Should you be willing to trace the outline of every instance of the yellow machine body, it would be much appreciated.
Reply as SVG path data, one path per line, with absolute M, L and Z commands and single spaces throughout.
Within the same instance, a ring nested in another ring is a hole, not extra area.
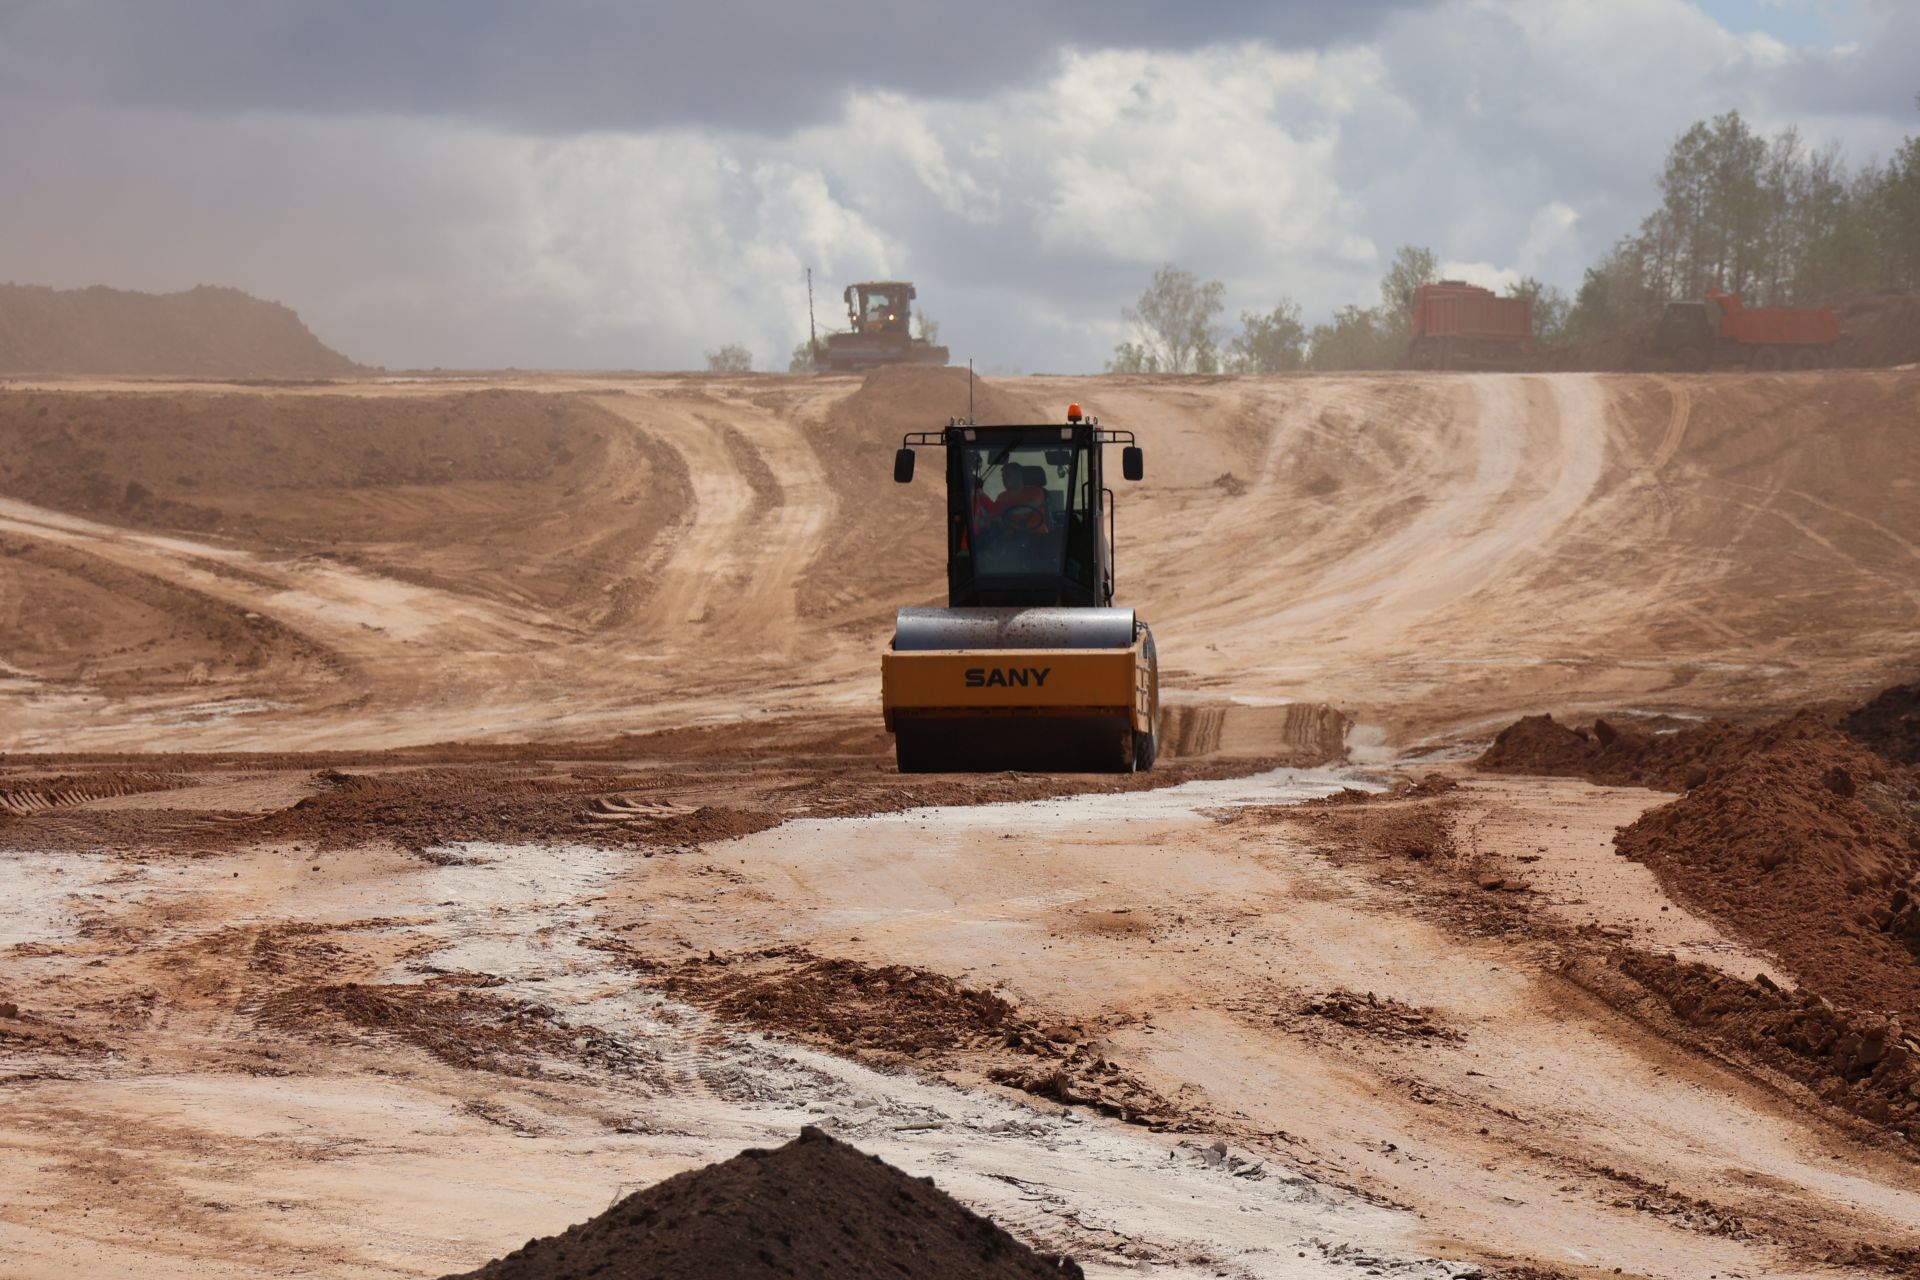
M 1114 604 L 1112 496 L 1104 481 L 1103 446 L 1122 444 L 1122 473 L 1128 481 L 1141 479 L 1143 462 L 1131 431 L 1101 427 L 1072 404 L 1065 423 L 986 426 L 955 420 L 938 432 L 908 432 L 895 456 L 895 482 L 911 483 L 917 447 L 943 450 L 947 495 L 947 601 L 944 607 L 912 606 L 897 610 L 893 639 L 882 656 L 882 710 L 902 773 L 1017 770 L 1048 772 L 1130 771 L 1150 768 L 1157 756 L 1160 724 L 1157 656 L 1152 631 L 1133 609 Z
M 1109 718 L 1143 734 L 1152 730 L 1157 691 L 1142 641 L 1123 650 L 984 649 L 980 650 L 885 652 L 882 656 L 882 696 L 886 728 L 892 732 L 901 718 L 959 719 L 1003 717 L 1007 715 Z

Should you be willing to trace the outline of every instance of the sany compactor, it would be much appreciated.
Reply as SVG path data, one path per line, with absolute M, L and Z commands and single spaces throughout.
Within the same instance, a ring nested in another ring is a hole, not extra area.
M 948 608 L 900 608 L 891 648 L 882 657 L 883 708 L 902 772 L 982 770 L 1127 771 L 1151 767 L 1159 744 L 1159 690 L 1153 636 L 1133 610 L 1114 606 L 1113 495 L 1103 483 L 1103 445 L 1123 444 L 1122 470 L 1128 481 L 1142 478 L 1143 456 L 1131 432 L 1104 428 L 1073 405 L 1064 424 L 983 426 L 953 420 L 941 431 L 907 433 L 894 461 L 896 482 L 911 482 L 917 447 L 946 449 Z

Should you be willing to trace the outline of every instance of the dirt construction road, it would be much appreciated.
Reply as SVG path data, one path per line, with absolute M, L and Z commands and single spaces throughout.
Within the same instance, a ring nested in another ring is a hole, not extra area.
M 1912 671 L 1920 606 L 1920 374 L 1020 379 L 983 384 L 981 420 L 1049 419 L 1073 399 L 1147 444 L 1148 483 L 1120 490 L 1120 594 L 1154 622 L 1173 708 L 1169 768 L 1136 781 L 899 778 L 876 725 L 877 659 L 894 607 L 941 597 L 937 486 L 885 481 L 896 438 L 965 410 L 964 374 L 921 369 L 857 378 L 542 377 L 268 388 L 70 383 L 0 389 L 0 1083 L 0 1276 L 442 1275 L 594 1215 L 619 1191 L 820 1123 L 1103 1276 L 1905 1276 L 1920 1267 L 1920 1164 L 1904 1144 L 1757 1063 L 1716 1050 L 1625 986 L 1616 960 L 1636 948 L 1790 985 L 1792 972 L 1612 853 L 1614 831 L 1668 797 L 1634 788 L 1471 775 L 1458 747 L 1529 711 L 1757 714 L 1852 701 Z

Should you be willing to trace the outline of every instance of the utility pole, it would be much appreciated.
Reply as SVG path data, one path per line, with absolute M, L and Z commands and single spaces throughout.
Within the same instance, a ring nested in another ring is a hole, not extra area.
M 813 294 L 811 284 L 811 269 L 809 266 L 806 270 L 806 279 L 809 310 L 809 361 L 817 361 L 817 334 L 814 317 Z

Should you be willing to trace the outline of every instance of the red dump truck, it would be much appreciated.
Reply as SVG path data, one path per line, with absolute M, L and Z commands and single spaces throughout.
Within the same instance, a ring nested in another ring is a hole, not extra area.
M 1676 369 L 1703 371 L 1718 365 L 1738 365 L 1757 370 L 1811 369 L 1829 366 L 1841 332 L 1838 314 L 1828 308 L 1745 308 L 1737 294 L 1711 288 L 1703 302 L 1670 302 L 1652 335 L 1650 355 Z
M 1531 300 L 1525 297 L 1501 297 L 1487 289 L 1455 280 L 1420 285 L 1413 300 L 1410 328 L 1411 337 L 1406 363 L 1415 369 L 1522 369 L 1530 362 L 1533 335 Z

